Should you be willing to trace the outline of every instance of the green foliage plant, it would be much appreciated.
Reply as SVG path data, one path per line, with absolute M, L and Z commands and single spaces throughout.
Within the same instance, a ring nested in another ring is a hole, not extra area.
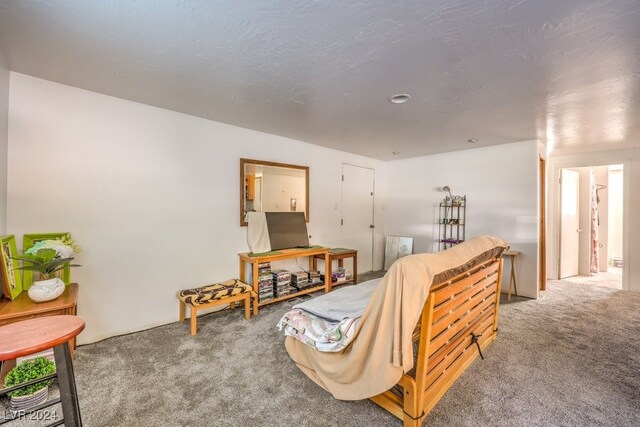
M 56 251 L 48 248 L 38 250 L 37 254 L 29 256 L 17 256 L 12 257 L 23 262 L 23 266 L 16 268 L 19 270 L 23 270 L 37 272 L 40 274 L 40 280 L 45 280 L 55 277 L 56 273 L 66 267 L 79 267 L 79 264 L 70 264 L 70 261 L 74 259 L 73 257 L 65 258 L 56 257 Z
M 10 387 L 55 373 L 56 369 L 55 363 L 44 357 L 39 356 L 33 359 L 24 361 L 9 371 L 4 382 L 5 387 Z M 8 395 L 12 397 L 17 397 L 31 395 L 52 384 L 53 380 L 47 380 L 12 391 Z

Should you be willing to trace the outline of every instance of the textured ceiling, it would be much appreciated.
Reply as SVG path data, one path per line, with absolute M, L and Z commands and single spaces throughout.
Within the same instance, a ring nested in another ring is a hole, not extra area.
M 181 112 L 382 159 L 400 158 L 538 138 L 552 146 L 556 153 L 640 145 L 640 0 L 508 0 L 326 1 L 302 0 L 245 2 L 237 0 L 55 1 L 0 1 L 0 51 L 13 71 Z M 395 93 L 411 93 L 410 103 L 393 105 L 387 99 Z M 467 138 L 479 138 L 475 146 L 466 142 Z

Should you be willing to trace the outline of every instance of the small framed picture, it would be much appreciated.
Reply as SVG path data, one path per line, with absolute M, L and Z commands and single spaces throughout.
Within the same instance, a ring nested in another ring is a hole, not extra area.
M 14 235 L 8 235 L 6 236 L 0 237 L 0 256 L 1 260 L 0 265 L 0 278 L 2 281 L 3 294 L 9 299 L 14 300 L 23 290 L 21 273 L 15 269 L 19 266 L 18 261 L 11 257 L 17 256 L 16 244 Z
M 297 209 L 297 202 L 296 198 L 290 198 L 290 211 L 295 212 Z

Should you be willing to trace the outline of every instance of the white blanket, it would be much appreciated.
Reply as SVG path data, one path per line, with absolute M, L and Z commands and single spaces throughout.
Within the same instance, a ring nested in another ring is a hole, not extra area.
M 252 253 L 262 253 L 271 251 L 271 244 L 268 231 L 265 214 L 264 212 L 247 212 L 247 243 Z
M 299 309 L 331 321 L 339 322 L 347 318 L 356 318 L 361 317 L 368 302 L 377 285 L 381 282 L 381 278 L 377 278 L 352 286 L 346 286 L 334 291 L 295 305 L 293 309 Z
M 373 292 L 382 279 L 378 278 L 357 285 L 345 287 L 335 291 L 296 305 L 289 312 L 285 313 L 276 326 L 288 336 L 294 338 L 319 351 L 326 352 L 335 352 L 340 351 L 349 345 L 354 338 L 358 323 Z

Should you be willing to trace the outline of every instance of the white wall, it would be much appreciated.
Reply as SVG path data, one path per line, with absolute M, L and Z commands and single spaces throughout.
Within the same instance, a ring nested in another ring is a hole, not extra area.
M 381 180 L 377 182 L 378 200 L 384 200 L 385 164 L 380 161 L 115 98 L 11 72 L 9 118 L 8 230 L 18 237 L 27 232 L 70 231 L 84 249 L 77 259 L 83 266 L 74 270 L 71 275 L 81 286 L 78 313 L 86 319 L 87 327 L 79 340 L 84 343 L 177 320 L 179 307 L 174 293 L 180 289 L 238 276 L 238 252 L 247 251 L 246 228 L 239 226 L 239 158 L 249 158 L 310 166 L 310 232 L 313 244 L 340 245 L 340 218 L 341 168 L 343 162 L 374 168 Z M 384 225 L 379 220 L 375 237 L 376 268 L 381 268 Z M 376 218 L 382 218 L 382 203 L 376 205 Z
M 262 210 L 266 212 L 273 211 L 285 212 L 290 210 L 290 198 L 296 199 L 296 211 L 305 212 L 306 200 L 305 194 L 306 190 L 306 179 L 302 171 L 301 176 L 297 176 L 272 173 L 264 173 L 262 176 Z
M 513 249 L 523 252 L 518 258 L 518 288 L 520 295 L 536 298 L 538 294 L 538 224 L 539 220 L 538 201 L 538 155 L 541 149 L 536 140 L 389 162 L 387 170 L 387 230 L 389 234 L 414 237 L 414 252 L 432 252 L 438 249 L 438 204 L 445 194 L 439 190 L 445 185 L 450 185 L 453 195 L 467 195 L 467 238 L 484 234 L 495 235 L 507 241 Z M 508 282 L 506 277 L 502 288 L 507 289 Z M 505 266 L 505 276 L 509 273 L 509 266 Z
M 609 237 L 608 242 L 609 243 L 608 250 L 607 262 L 611 262 L 613 257 L 623 257 L 623 198 L 624 194 L 623 187 L 623 170 L 611 170 L 609 173 L 609 183 L 608 188 L 609 202 L 609 216 L 608 233 Z
M 640 192 L 636 190 L 640 187 L 640 149 L 623 149 L 562 156 L 550 157 L 548 165 L 549 178 L 548 195 L 548 232 L 547 236 L 548 270 L 549 278 L 558 278 L 557 263 L 552 260 L 557 260 L 558 248 L 559 200 L 558 182 L 560 169 L 565 167 L 596 166 L 614 164 L 624 164 L 624 207 L 623 230 L 624 239 L 623 250 L 624 263 L 623 274 L 623 289 L 640 293 L 640 263 L 634 257 L 638 257 L 640 253 L 640 227 L 636 221 L 631 221 L 631 213 L 640 211 Z
M 10 73 L 3 57 L 0 53 L 0 235 L 6 234 L 6 229 L 7 221 L 6 217 L 7 213 L 7 162 L 8 140 L 8 113 Z

